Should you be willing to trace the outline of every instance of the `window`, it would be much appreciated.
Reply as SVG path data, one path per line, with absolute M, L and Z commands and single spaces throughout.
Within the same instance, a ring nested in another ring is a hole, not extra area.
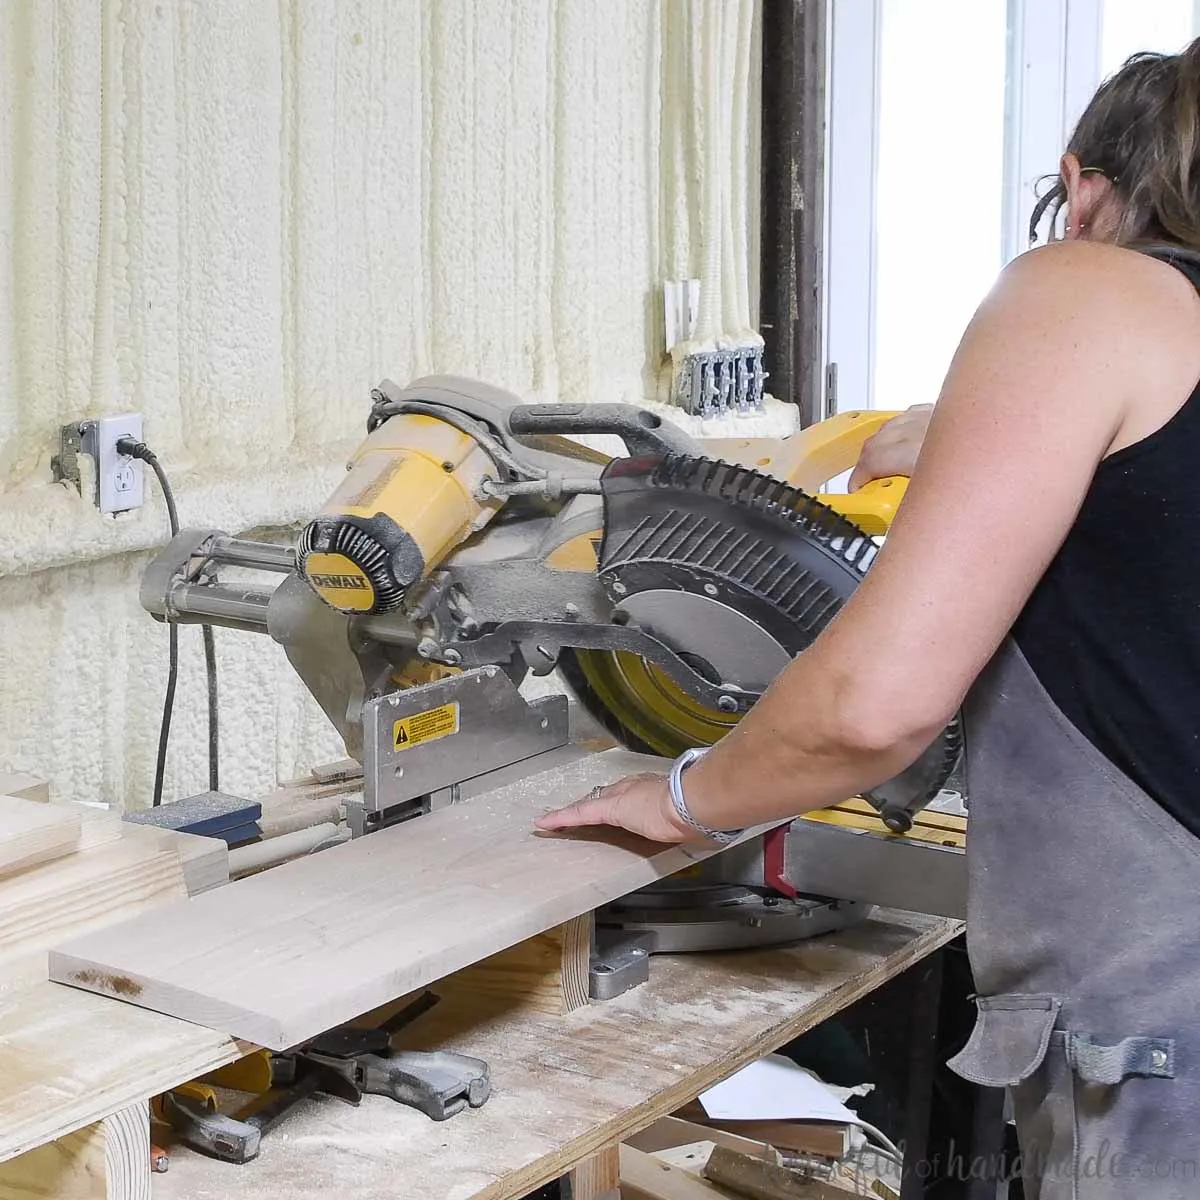
M 960 334 L 1004 260 L 1004 205 L 1008 0 L 831 0 L 830 128 L 827 251 L 827 357 L 832 365 L 827 410 L 873 407 L 901 408 L 934 400 Z
M 863 407 L 899 408 L 934 399 L 962 330 L 1003 263 L 1024 250 L 1037 179 L 1055 171 L 1069 134 L 1100 80 L 1138 50 L 1178 51 L 1200 31 L 1200 0 L 830 0 L 830 25 L 826 357 L 831 367 L 827 412 Z
M 1197 35 L 1197 0 L 1104 0 L 1100 54 L 1100 75 L 1104 77 L 1116 70 L 1131 54 L 1141 51 L 1177 52 Z
M 884 0 L 880 35 L 879 136 L 874 211 L 876 245 L 874 407 L 901 408 L 935 399 L 961 333 L 1003 264 L 1002 234 L 1005 144 L 1007 0 Z

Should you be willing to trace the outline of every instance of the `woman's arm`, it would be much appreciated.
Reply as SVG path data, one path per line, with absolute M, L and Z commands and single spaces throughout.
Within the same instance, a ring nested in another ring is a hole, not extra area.
M 1186 281 L 1175 272 L 1129 251 L 1072 242 L 1030 253 L 1012 264 L 976 314 L 953 361 L 904 503 L 882 551 L 858 590 L 817 640 L 784 671 L 747 717 L 685 775 L 688 804 L 696 819 L 714 828 L 734 828 L 777 820 L 827 805 L 886 781 L 912 762 L 957 710 L 968 688 L 1002 641 L 1072 525 L 1100 459 L 1142 419 L 1137 396 L 1166 395 L 1163 420 L 1188 395 L 1200 363 Z M 673 818 L 661 784 L 642 777 L 545 819 L 542 828 L 613 823 L 670 841 L 696 836 L 675 820 L 676 837 L 665 837 Z M 1171 352 L 1174 329 L 1179 328 L 1178 352 Z

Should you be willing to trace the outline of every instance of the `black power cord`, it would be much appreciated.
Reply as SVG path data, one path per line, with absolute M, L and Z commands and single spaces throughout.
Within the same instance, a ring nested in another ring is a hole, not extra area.
M 153 808 L 161 805 L 164 785 L 166 761 L 178 675 L 178 623 L 168 619 L 169 641 L 169 665 L 157 755 L 153 801 Z M 215 644 L 212 626 L 203 624 L 202 629 L 206 671 L 208 706 L 208 724 L 209 790 L 219 791 L 219 745 L 218 694 Z M 154 452 L 143 442 L 130 438 L 120 438 L 116 445 L 116 452 L 143 461 L 155 473 L 166 504 L 172 538 L 181 532 L 174 495 L 165 471 Z

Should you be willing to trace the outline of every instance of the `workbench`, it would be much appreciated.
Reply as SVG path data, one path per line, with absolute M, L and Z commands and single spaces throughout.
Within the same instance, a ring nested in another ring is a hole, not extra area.
M 485 1106 L 438 1124 L 385 1098 L 367 1096 L 359 1109 L 327 1097 L 316 1097 L 265 1136 L 260 1158 L 242 1167 L 212 1161 L 182 1147 L 172 1149 L 170 1171 L 153 1179 L 153 1200 L 325 1200 L 351 1194 L 358 1200 L 513 1200 L 573 1170 L 577 1200 L 602 1200 L 616 1195 L 616 1147 L 621 1140 L 667 1115 L 730 1073 L 787 1043 L 940 949 L 963 930 L 957 921 L 878 909 L 871 920 L 784 950 L 655 958 L 649 982 L 618 998 L 560 1016 L 475 1000 L 449 999 L 403 1032 L 398 1042 L 405 1049 L 448 1048 L 484 1058 L 492 1068 L 493 1096 Z

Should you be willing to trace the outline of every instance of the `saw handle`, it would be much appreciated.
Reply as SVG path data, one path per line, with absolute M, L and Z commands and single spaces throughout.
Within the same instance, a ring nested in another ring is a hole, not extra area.
M 509 429 L 513 435 L 612 435 L 620 438 L 631 455 L 654 453 L 696 454 L 696 445 L 684 433 L 649 411 L 623 403 L 567 404 L 556 403 L 514 406 L 508 416 Z
M 891 526 L 898 508 L 906 492 L 909 480 L 903 476 L 894 476 L 872 481 L 853 493 L 818 493 L 817 499 L 844 516 L 870 536 L 879 536 L 885 534 Z
M 872 536 L 886 534 L 908 486 L 907 477 L 899 476 L 873 480 L 852 494 L 817 492 L 824 483 L 853 469 L 866 442 L 892 419 L 900 415 L 899 411 L 859 410 L 840 413 L 786 438 L 781 445 L 778 464 L 773 471 L 803 490 L 816 493 L 818 499 L 846 517 Z

